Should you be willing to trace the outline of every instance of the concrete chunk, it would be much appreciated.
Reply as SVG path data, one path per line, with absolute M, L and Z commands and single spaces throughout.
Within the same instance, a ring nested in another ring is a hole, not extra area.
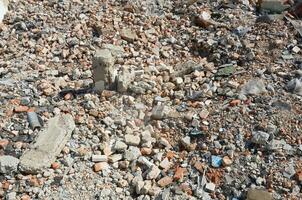
M 96 52 L 92 62 L 93 72 L 93 77 L 95 85 L 95 89 L 99 91 L 102 91 L 106 89 L 111 89 L 113 83 L 116 75 L 114 72 L 113 66 L 115 61 L 115 57 L 113 56 L 112 55 L 110 50 L 106 49 L 100 49 L 96 51 Z
M 8 10 L 8 0 L 0 0 L 0 23 L 1 23 L 5 15 Z
M 55 161 L 56 157 L 61 151 L 71 136 L 72 131 L 74 130 L 75 126 L 74 120 L 70 114 L 62 114 L 64 115 L 57 116 L 49 120 L 49 124 L 47 129 L 41 132 L 38 136 L 35 143 L 34 143 L 32 148 L 28 150 L 21 156 L 20 161 L 20 169 L 27 173 L 37 173 L 48 167 Z

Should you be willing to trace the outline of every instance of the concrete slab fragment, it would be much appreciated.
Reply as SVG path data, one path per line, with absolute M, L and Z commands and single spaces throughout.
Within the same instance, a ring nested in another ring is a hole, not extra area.
M 55 161 L 56 157 L 61 151 L 71 136 L 72 131 L 74 130 L 75 126 L 74 120 L 70 114 L 62 114 L 64 115 L 57 116 L 49 120 L 48 128 L 40 133 L 37 137 L 32 149 L 27 150 L 21 157 L 20 160 L 20 168 L 23 172 L 30 173 L 37 173 L 44 169 L 48 167 Z

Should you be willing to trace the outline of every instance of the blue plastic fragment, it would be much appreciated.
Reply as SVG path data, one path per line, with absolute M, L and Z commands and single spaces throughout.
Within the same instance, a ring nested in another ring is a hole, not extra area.
M 211 163 L 212 167 L 218 168 L 219 167 L 222 165 L 222 158 L 218 156 L 211 156 Z

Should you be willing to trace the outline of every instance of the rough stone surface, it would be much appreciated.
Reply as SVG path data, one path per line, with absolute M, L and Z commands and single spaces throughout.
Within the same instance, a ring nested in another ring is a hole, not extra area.
M 57 156 L 61 151 L 71 136 L 71 134 L 75 127 L 74 121 L 71 115 L 67 114 L 63 114 L 53 118 L 48 121 L 48 126 L 46 130 L 40 132 L 36 140 L 33 145 L 33 148 L 28 150 L 21 156 L 20 161 L 20 167 L 22 171 L 29 173 L 37 173 L 45 168 L 50 167 L 51 163 L 53 163 Z
M 0 172 L 5 174 L 9 174 L 17 171 L 17 168 L 19 163 L 19 159 L 16 158 L 11 156 L 0 156 Z

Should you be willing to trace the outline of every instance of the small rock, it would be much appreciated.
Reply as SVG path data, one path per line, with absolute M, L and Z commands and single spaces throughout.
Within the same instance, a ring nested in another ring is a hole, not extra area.
M 138 136 L 133 135 L 129 134 L 128 134 L 126 135 L 125 136 L 125 140 L 126 144 L 134 146 L 138 146 L 140 143 L 140 137 Z
M 140 156 L 138 160 L 138 162 L 139 162 L 145 165 L 149 168 L 151 168 L 154 164 L 145 157 L 144 156 Z
M 214 192 L 215 190 L 216 185 L 214 183 L 210 182 L 211 183 L 207 183 L 205 187 L 205 189 L 209 192 Z
M 283 3 L 283 1 L 279 0 L 262 0 L 260 3 L 260 8 L 263 10 L 270 11 L 268 12 L 275 13 L 280 13 L 284 11 L 286 9 L 290 7 L 290 5 L 288 4 Z
M 201 173 L 203 173 L 204 167 L 205 167 L 203 163 L 199 161 L 197 161 L 194 165 L 195 168 Z
M 296 78 L 292 80 L 287 83 L 287 90 L 291 92 L 300 96 L 302 96 L 302 81 L 301 81 L 302 79 L 300 79 Z
M 255 189 L 250 189 L 247 194 L 247 200 L 273 200 L 272 195 L 268 192 L 263 190 Z
M 158 177 L 161 171 L 160 170 L 157 166 L 153 165 L 149 170 L 147 174 L 146 179 L 150 180 L 155 179 Z
M 128 146 L 127 147 L 127 143 L 126 145 L 125 143 L 120 141 L 116 141 L 116 142 L 113 148 L 115 151 L 122 151 L 126 150 Z
M 92 155 L 92 162 L 107 162 L 108 159 L 106 155 Z
M 156 106 L 152 109 L 152 111 L 151 118 L 156 120 L 160 120 L 164 118 L 165 116 L 165 111 L 164 113 L 165 107 L 165 106 L 161 104 Z
M 99 162 L 101 163 L 96 163 L 94 166 L 94 171 L 97 172 L 104 170 L 109 168 L 109 166 L 107 162 Z
M 185 168 L 179 167 L 177 167 L 174 175 L 174 178 L 176 181 L 181 180 L 183 179 L 185 171 Z
M 93 72 L 93 76 L 95 87 L 96 90 L 101 91 L 112 88 L 112 84 L 114 84 L 115 76 L 116 76 L 115 71 L 113 68 L 114 62 L 115 64 L 115 59 L 112 55 L 110 51 L 107 49 L 100 49 L 98 50 L 97 50 L 94 57 L 93 58 L 92 64 Z
M 172 148 L 172 147 L 167 139 L 166 139 L 162 137 L 161 137 L 159 141 L 159 145 L 160 144 L 164 146 L 168 149 Z
M 141 194 L 141 191 L 144 185 L 144 181 L 137 181 L 135 185 L 135 190 L 137 194 Z
M 9 143 L 10 142 L 6 139 L 1 139 L 0 142 L 0 147 L 1 149 L 5 149 L 6 147 Z
M 209 113 L 209 111 L 205 109 L 203 110 L 199 113 L 200 118 L 202 119 L 206 119 L 208 117 Z
M 228 156 L 224 156 L 222 161 L 223 165 L 224 166 L 228 166 L 232 164 L 233 162 Z
M 264 93 L 268 92 L 267 91 L 264 83 L 261 79 L 254 79 L 250 80 L 243 86 L 241 90 L 241 94 L 246 95 L 258 95 Z
M 75 124 L 73 118 L 70 114 L 63 114 L 53 118 L 49 120 L 49 124 L 47 130 L 43 131 L 38 135 L 34 144 L 34 148 L 28 150 L 21 156 L 20 161 L 20 166 L 22 171 L 29 173 L 36 173 L 46 168 L 50 167 L 51 163 L 55 161 L 57 155 L 60 153 L 71 136 L 71 134 L 75 127 Z
M 121 30 L 120 35 L 121 33 L 121 38 L 129 42 L 132 42 L 136 40 L 137 38 L 137 36 L 135 32 L 128 28 L 125 28 Z
M 141 148 L 141 154 L 144 155 L 150 155 L 152 153 L 152 149 L 151 148 L 143 147 L 145 148 Z
M 108 160 L 110 161 L 108 162 L 114 163 L 119 161 L 122 160 L 123 157 L 122 154 L 114 154 L 110 156 Z
M 211 156 L 211 165 L 216 168 L 220 167 L 222 165 L 222 161 L 223 162 L 221 157 L 217 156 Z
M 173 182 L 173 178 L 168 176 L 162 178 L 157 182 L 160 187 L 165 187 L 169 185 Z
M 139 148 L 132 146 L 130 146 L 128 150 L 126 150 L 124 154 L 124 158 L 129 161 L 131 161 L 136 160 L 140 155 L 141 157 L 141 153 Z
M 0 172 L 5 174 L 8 173 L 16 172 L 18 167 L 19 161 L 20 160 L 12 156 L 0 156 Z
M 29 108 L 28 106 L 19 106 L 14 108 L 14 112 L 19 113 L 26 112 L 30 109 Z
M 289 179 L 291 179 L 296 173 L 295 169 L 293 165 L 289 165 L 284 169 L 283 176 L 284 176 Z
M 166 158 L 160 162 L 160 166 L 161 168 L 166 170 L 170 168 L 171 163 L 169 162 L 168 158 Z
M 16 198 L 16 192 L 11 192 L 7 194 L 5 199 L 8 200 L 15 200 Z
M 190 149 L 191 141 L 190 137 L 188 136 L 185 137 L 181 139 L 181 143 L 188 151 Z

